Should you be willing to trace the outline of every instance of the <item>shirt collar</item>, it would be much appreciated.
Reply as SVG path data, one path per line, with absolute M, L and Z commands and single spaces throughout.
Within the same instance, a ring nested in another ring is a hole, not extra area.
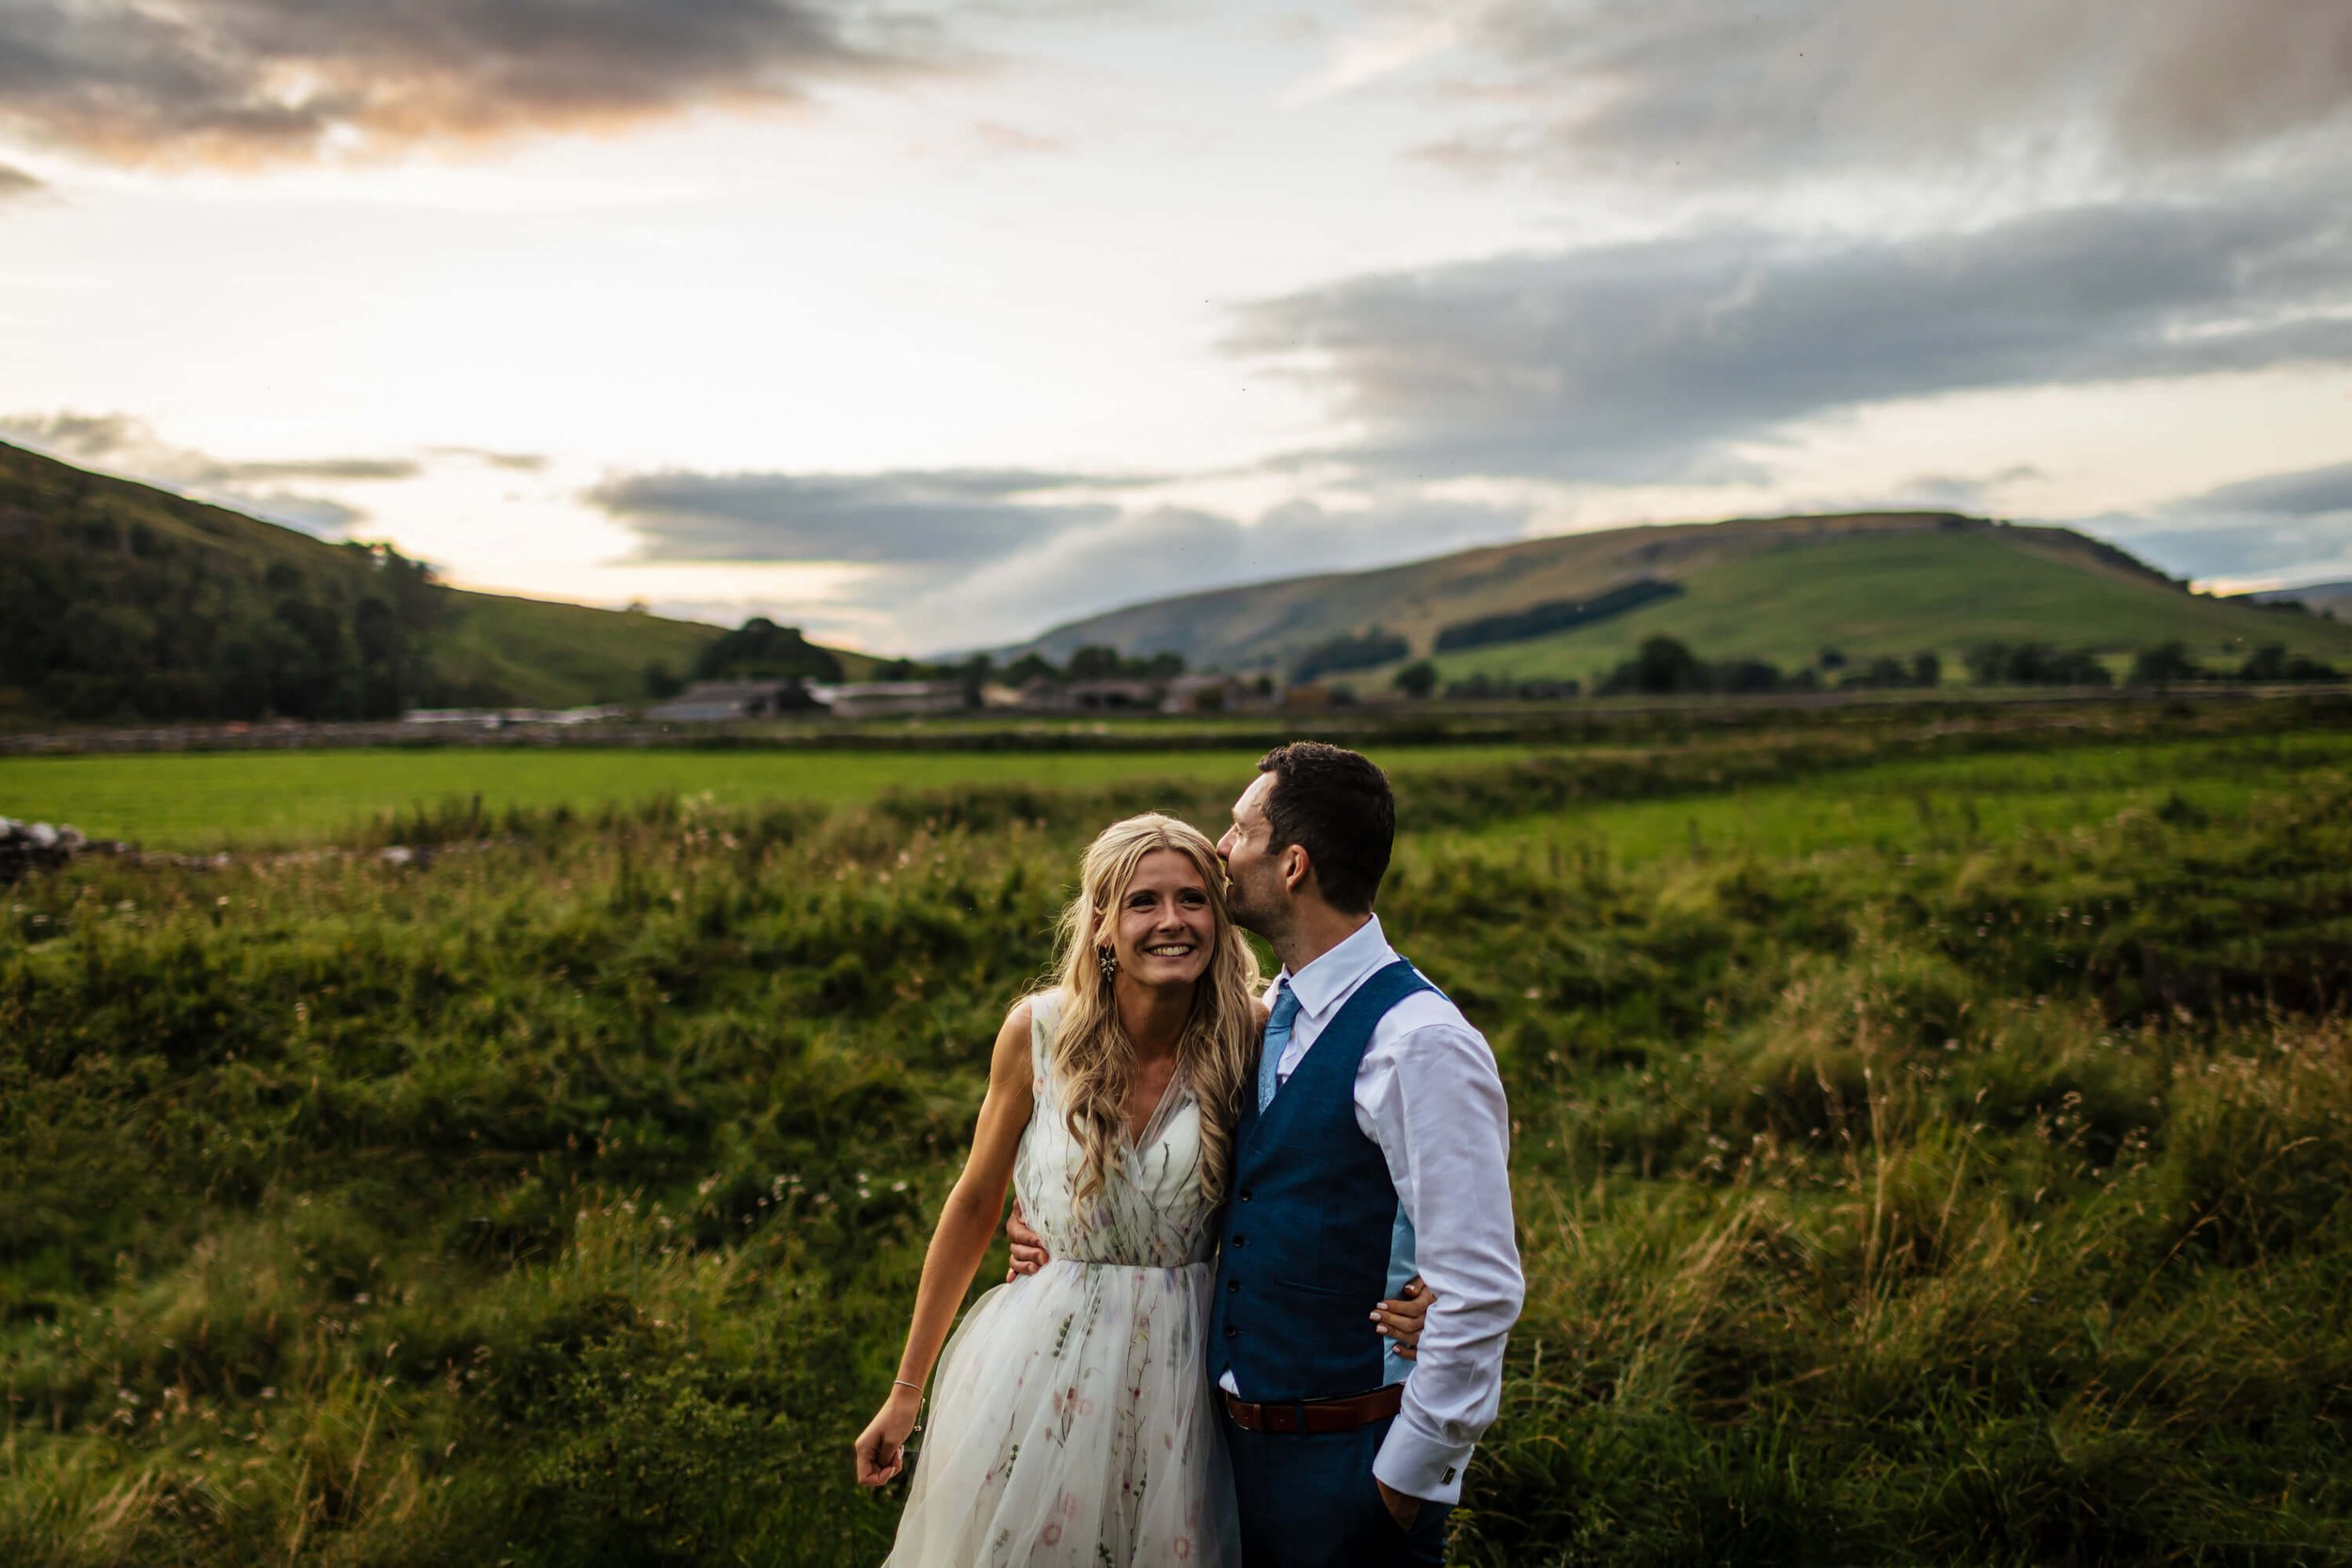
M 1362 927 L 1309 963 L 1295 975 L 1286 968 L 1276 976 L 1275 990 L 1287 980 L 1308 1016 L 1319 1018 L 1350 993 L 1372 973 L 1395 959 L 1396 955 L 1386 941 L 1377 916 L 1373 916 Z

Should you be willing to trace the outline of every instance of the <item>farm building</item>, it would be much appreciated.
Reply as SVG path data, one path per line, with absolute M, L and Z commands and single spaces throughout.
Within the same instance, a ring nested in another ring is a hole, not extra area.
M 1279 700 L 1273 683 L 1229 673 L 1195 673 L 1176 676 L 1166 682 L 1160 710 L 1173 714 L 1243 711 L 1251 708 L 1271 708 Z
M 401 722 L 413 725 L 437 725 L 497 729 L 518 724 L 573 725 L 598 722 L 627 716 L 625 708 L 610 705 L 559 709 L 516 708 L 496 709 L 411 709 L 402 714 Z
M 817 696 L 828 703 L 834 716 L 847 718 L 898 717 L 961 712 L 972 705 L 963 683 L 953 681 L 879 681 L 834 685 L 817 689 Z
M 1146 679 L 1107 679 L 1067 682 L 1041 680 L 1031 681 L 1023 689 L 1021 706 L 1035 711 L 1058 712 L 1152 712 L 1161 709 L 1167 682 Z
M 644 715 L 650 721 L 679 722 L 726 722 L 787 713 L 813 711 L 824 705 L 821 697 L 804 680 L 791 679 L 710 681 L 691 683 L 679 696 L 649 706 Z

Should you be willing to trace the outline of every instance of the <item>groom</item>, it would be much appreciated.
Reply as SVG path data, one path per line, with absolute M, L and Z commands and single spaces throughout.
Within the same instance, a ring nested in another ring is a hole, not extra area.
M 1207 1360 L 1219 1385 L 1248 1564 L 1281 1568 L 1442 1562 L 1444 1524 L 1475 1443 L 1497 1413 L 1505 1339 L 1523 1298 L 1507 1179 L 1508 1113 L 1491 1051 L 1457 1008 L 1388 945 L 1372 906 L 1392 852 L 1395 805 L 1384 774 L 1363 755 L 1324 743 L 1295 741 L 1266 753 L 1221 843 L 1233 919 L 1266 939 L 1283 966 L 1273 984 L 1258 1083 L 1241 1111 L 1214 1299 Z M 1362 1316 L 1364 1301 L 1394 1296 L 1417 1272 L 1435 1294 L 1414 1363 L 1389 1352 Z M 1042 1262 L 1033 1236 L 1017 1227 L 1016 1265 Z

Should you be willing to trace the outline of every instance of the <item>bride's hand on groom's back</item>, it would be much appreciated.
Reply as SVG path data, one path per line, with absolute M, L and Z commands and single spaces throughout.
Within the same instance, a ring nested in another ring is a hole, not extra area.
M 1417 1358 L 1418 1342 L 1435 1295 L 1418 1275 L 1404 1285 L 1397 1297 L 1378 1302 L 1369 1316 L 1377 1333 L 1394 1341 L 1400 1354 L 1408 1360 Z M 1017 1199 L 1005 1227 L 1010 1245 L 1010 1263 L 1006 1277 L 1008 1284 L 1019 1277 L 1036 1273 L 1051 1259 L 1041 1237 L 1027 1225 Z
M 1051 1259 L 1041 1237 L 1027 1226 L 1017 1198 L 1005 1227 L 1010 1243 L 1010 1263 L 1005 1279 L 1009 1284 L 1020 1276 L 1036 1274 Z
M 1435 1294 L 1417 1275 L 1402 1288 L 1398 1297 L 1379 1302 L 1370 1314 L 1376 1332 L 1393 1340 L 1400 1354 L 1407 1360 L 1417 1359 L 1417 1345 Z

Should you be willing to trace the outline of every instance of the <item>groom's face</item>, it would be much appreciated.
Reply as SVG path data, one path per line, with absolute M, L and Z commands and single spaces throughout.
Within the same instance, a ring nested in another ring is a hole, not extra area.
M 1273 773 L 1261 773 L 1234 804 L 1232 826 L 1216 847 L 1228 875 L 1227 901 L 1230 917 L 1244 928 L 1265 934 L 1278 923 L 1288 897 L 1281 854 L 1270 848 L 1271 826 L 1265 803 L 1278 780 Z

